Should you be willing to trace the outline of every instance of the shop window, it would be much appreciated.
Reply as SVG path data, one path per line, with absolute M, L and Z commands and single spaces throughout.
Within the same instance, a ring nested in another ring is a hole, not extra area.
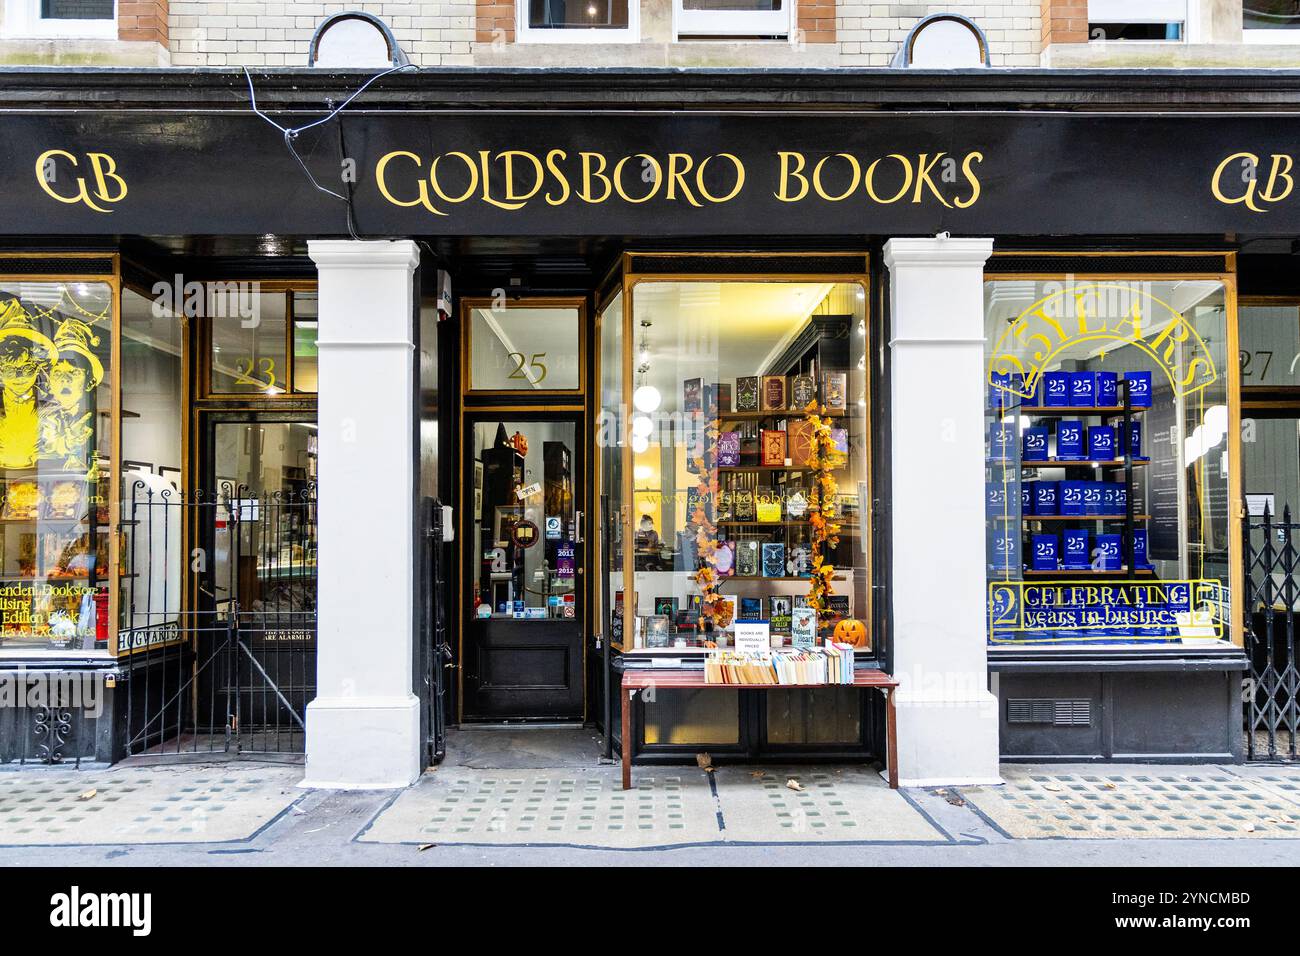
M 1300 42 L 1300 0 L 1244 0 L 1243 7 L 1244 42 L 1273 43 L 1291 43 Z
M 1240 446 L 1229 398 L 1235 385 L 1237 357 L 1231 354 L 1228 286 L 1224 277 L 1164 279 L 1087 279 L 991 278 L 985 285 L 987 369 L 986 506 L 990 643 L 1015 647 L 1070 645 L 1106 646 L 1219 643 L 1234 637 L 1230 592 L 1240 546 L 1231 472 Z
M 185 324 L 162 297 L 149 297 L 125 287 L 121 297 L 121 439 L 123 552 L 124 568 L 119 580 L 119 652 L 127 652 L 178 639 L 182 605 L 182 503 L 184 455 L 182 437 L 185 426 Z
M 1088 0 L 1089 39 L 1096 41 L 1182 41 L 1185 37 L 1185 26 L 1187 19 L 1187 0 Z
M 582 310 L 573 305 L 541 306 L 536 298 L 521 305 L 505 302 L 498 305 L 475 306 L 469 309 L 469 390 L 477 392 L 524 392 L 539 393 L 580 391 Z
M 604 438 L 597 442 L 600 480 L 598 510 L 601 527 L 609 529 L 598 542 L 600 553 L 599 567 L 604 569 L 599 618 L 607 629 L 609 643 L 619 650 L 623 649 L 624 529 L 627 515 L 624 507 L 622 453 L 617 437 L 620 405 L 623 401 L 621 384 L 623 363 L 623 294 L 619 291 L 599 315 L 600 357 L 600 420 L 596 431 Z
M 609 562 L 614 617 L 623 629 L 623 647 L 674 654 L 693 648 L 734 645 L 738 629 L 752 636 L 756 626 L 770 646 L 819 641 L 817 630 L 844 618 L 870 619 L 867 375 L 865 287 L 860 281 L 719 280 L 706 277 L 668 280 L 633 276 L 621 347 L 632 377 L 607 341 L 602 343 L 602 416 L 596 436 L 604 465 L 603 484 L 625 545 L 621 567 Z M 621 488 L 611 481 L 611 448 L 621 453 Z M 814 567 L 824 567 L 830 594 L 814 588 Z M 823 520 L 839 530 L 834 540 L 821 533 Z M 762 273 L 761 261 L 737 267 Z
M 517 35 L 520 42 L 543 43 L 557 43 L 594 42 L 599 43 L 636 42 L 639 38 L 639 0 L 520 0 Z
M 294 393 L 314 393 L 317 387 L 317 303 L 315 291 L 296 290 L 261 282 L 216 282 L 207 284 L 202 308 L 210 333 L 210 368 L 209 387 L 212 394 L 279 396 Z
M 4 487 L 0 505 L 0 590 L 0 648 L 87 653 L 110 651 L 110 582 L 118 559 L 110 546 L 116 529 L 112 503 L 116 291 L 113 281 L 19 281 L 0 278 L 0 481 Z
M 754 39 L 785 39 L 793 36 L 795 0 L 674 0 L 674 28 L 677 39 L 749 38 Z
M 1300 388 L 1300 307 L 1293 301 L 1261 302 L 1240 305 L 1239 362 L 1242 388 Z

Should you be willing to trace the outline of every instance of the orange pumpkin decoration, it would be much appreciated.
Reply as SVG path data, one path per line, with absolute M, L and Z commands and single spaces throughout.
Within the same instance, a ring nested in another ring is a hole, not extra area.
M 857 619 L 842 619 L 835 625 L 833 636 L 834 642 L 852 645 L 855 648 L 864 648 L 868 646 L 867 634 L 864 622 Z

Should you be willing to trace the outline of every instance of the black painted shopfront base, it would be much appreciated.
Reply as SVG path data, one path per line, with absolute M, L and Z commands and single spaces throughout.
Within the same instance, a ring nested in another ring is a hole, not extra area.
M 1171 647 L 1122 651 L 1112 649 L 1072 653 L 1055 651 L 1050 655 L 995 649 L 990 652 L 991 688 L 999 699 L 1002 759 L 1014 762 L 1112 761 L 1117 762 L 1176 763 L 1241 762 L 1244 750 L 1242 684 L 1247 658 L 1237 649 Z

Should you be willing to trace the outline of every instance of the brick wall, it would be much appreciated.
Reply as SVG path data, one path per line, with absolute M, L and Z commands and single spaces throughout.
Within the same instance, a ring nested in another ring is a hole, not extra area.
M 153 41 L 166 48 L 169 44 L 169 19 L 168 0 L 121 0 L 117 8 L 118 30 L 118 39 L 128 41 Z
M 1042 44 L 1044 48 L 1053 43 L 1084 43 L 1088 41 L 1088 11 L 1087 0 L 1041 0 L 1041 32 Z
M 480 43 L 492 43 L 498 40 L 511 43 L 515 42 L 516 9 L 514 0 L 477 0 L 476 9 L 476 41 Z
M 837 38 L 837 0 L 798 0 L 797 15 L 797 25 L 804 43 L 834 43 Z
M 955 13 L 967 16 L 983 29 L 989 41 L 991 64 L 995 66 L 1039 66 L 1042 37 L 1042 11 L 1045 0 L 1035 0 L 999 3 L 994 0 L 950 0 L 944 3 L 874 3 L 869 0 L 839 0 L 836 12 L 842 66 L 887 66 L 919 18 L 936 13 Z
M 326 16 L 355 9 L 383 18 L 412 61 L 422 66 L 471 65 L 475 8 L 472 0 L 389 0 L 382 2 L 323 3 L 288 0 L 265 2 L 226 2 L 222 0 L 170 0 L 169 23 L 173 66 L 217 66 L 232 65 L 305 66 L 311 35 Z

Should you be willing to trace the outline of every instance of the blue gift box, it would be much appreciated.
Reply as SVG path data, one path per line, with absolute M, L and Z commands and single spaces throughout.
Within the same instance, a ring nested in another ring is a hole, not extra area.
M 1064 481 L 1060 483 L 1059 504 L 1059 514 L 1064 515 L 1071 515 L 1080 516 L 1085 514 L 1084 507 L 1084 490 L 1089 482 L 1075 481 Z
M 1021 506 L 1022 514 L 1030 515 L 1034 514 L 1033 483 L 1027 482 L 1021 484 Z
M 1043 375 L 1042 403 L 1043 407 L 1068 407 L 1070 403 L 1070 384 L 1071 374 L 1067 372 L 1050 372 Z
M 1095 372 L 1071 372 L 1069 376 L 1070 398 L 1069 404 L 1072 406 L 1091 407 L 1096 404 L 1096 383 Z
M 1116 448 L 1116 434 L 1113 426 L 1100 425 L 1088 427 L 1088 459 L 1094 461 L 1112 461 L 1117 457 Z
M 1012 529 L 996 528 L 990 538 L 989 555 L 989 566 L 992 571 L 1018 571 L 1020 566 L 1019 552 L 1020 542 L 1020 529 Z
M 1015 426 L 1011 423 L 995 422 L 990 425 L 990 460 L 997 461 L 1003 461 L 1010 460 L 1015 438 Z
M 1100 515 L 1105 513 L 1103 503 L 1105 483 L 1093 481 L 1083 482 L 1083 499 L 1084 515 Z
M 1048 430 L 1044 427 L 1031 427 L 1024 430 L 1022 434 L 1022 459 L 1028 461 L 1044 461 L 1048 459 Z
M 1045 571 L 1054 571 L 1058 569 L 1059 555 L 1059 542 L 1056 534 L 1037 534 L 1032 536 L 1032 566 L 1034 570 Z
M 1059 514 L 1059 482 L 1047 481 L 1032 482 L 1033 492 L 1033 514 L 1041 516 L 1050 516 Z
M 1095 393 L 1097 406 L 1111 408 L 1119 406 L 1118 391 L 1118 374 L 1113 372 L 1104 372 L 1100 371 L 1095 373 Z
M 1150 408 L 1152 403 L 1152 373 L 1148 371 L 1138 371 L 1136 372 L 1124 372 L 1124 378 L 1129 384 L 1129 396 L 1132 407 L 1137 408 Z
M 1152 567 L 1148 558 L 1148 533 L 1146 529 L 1134 529 L 1133 550 L 1135 568 L 1148 569 Z
M 1084 427 L 1081 421 L 1073 420 L 1063 420 L 1057 423 L 1057 446 L 1056 457 L 1060 460 L 1084 459 Z
M 986 516 L 998 516 L 1007 514 L 1007 487 L 999 483 L 988 483 L 986 487 Z
M 1083 529 L 1068 529 L 1063 532 L 1063 546 L 1062 550 L 1063 566 L 1065 570 L 1087 570 L 1090 566 L 1088 543 L 1088 532 Z
M 1126 448 L 1122 450 L 1136 459 L 1142 458 L 1142 422 L 1135 420 L 1129 422 L 1129 431 L 1128 440 Z
M 1096 567 L 1100 570 L 1120 570 L 1122 566 L 1122 547 L 1120 534 L 1098 534 L 1095 538 L 1098 562 Z

